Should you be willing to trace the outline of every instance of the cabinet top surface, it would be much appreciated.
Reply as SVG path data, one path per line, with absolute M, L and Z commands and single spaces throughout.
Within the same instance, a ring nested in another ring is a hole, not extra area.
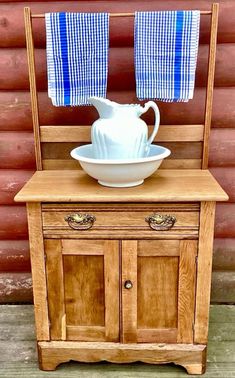
M 225 201 L 229 198 L 208 170 L 159 170 L 145 181 L 142 185 L 129 188 L 110 188 L 99 185 L 96 180 L 88 176 L 85 172 L 77 170 L 51 171 L 37 171 L 16 196 L 14 201 L 21 202 L 168 202 L 177 201 L 181 202 L 188 201 Z

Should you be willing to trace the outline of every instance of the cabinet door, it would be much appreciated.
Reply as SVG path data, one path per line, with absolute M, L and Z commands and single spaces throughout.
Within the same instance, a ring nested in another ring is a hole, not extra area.
M 122 241 L 122 342 L 127 343 L 138 342 L 165 343 L 193 343 L 193 330 L 195 299 L 196 264 L 197 244 L 197 240 L 149 240 L 137 241 Z
M 50 326 L 50 336 L 51 340 L 107 341 L 119 341 L 119 241 L 93 240 L 69 240 L 45 239 L 46 268 Z

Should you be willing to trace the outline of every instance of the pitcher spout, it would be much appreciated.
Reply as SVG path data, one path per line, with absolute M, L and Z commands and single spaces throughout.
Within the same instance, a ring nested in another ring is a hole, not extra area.
M 99 114 L 100 118 L 111 118 L 113 115 L 113 111 L 114 109 L 118 104 L 114 102 L 104 98 L 98 97 L 92 96 L 94 97 L 90 97 L 88 100 L 97 110 Z

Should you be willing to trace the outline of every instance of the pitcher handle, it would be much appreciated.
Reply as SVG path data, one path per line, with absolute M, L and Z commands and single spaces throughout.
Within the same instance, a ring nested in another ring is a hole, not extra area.
M 156 103 L 152 101 L 148 101 L 144 106 L 143 113 L 141 114 L 146 113 L 151 107 L 154 111 L 155 115 L 155 123 L 153 131 L 147 142 L 147 145 L 150 146 L 150 145 L 153 141 L 158 131 L 160 122 L 160 114 L 159 109 Z

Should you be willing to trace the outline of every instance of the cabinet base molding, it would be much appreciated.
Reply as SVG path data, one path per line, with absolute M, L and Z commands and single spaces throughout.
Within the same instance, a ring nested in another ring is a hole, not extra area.
M 152 364 L 157 364 L 174 363 L 182 366 L 187 370 L 188 374 L 204 374 L 206 365 L 206 345 L 180 344 L 151 344 L 147 343 L 139 344 L 125 344 L 105 342 L 78 342 L 58 341 L 42 342 L 38 342 L 39 365 L 41 370 L 50 371 L 56 369 L 57 365 L 70 361 L 70 360 L 89 363 L 93 362 L 106 361 L 114 363 L 129 363 L 139 361 Z

